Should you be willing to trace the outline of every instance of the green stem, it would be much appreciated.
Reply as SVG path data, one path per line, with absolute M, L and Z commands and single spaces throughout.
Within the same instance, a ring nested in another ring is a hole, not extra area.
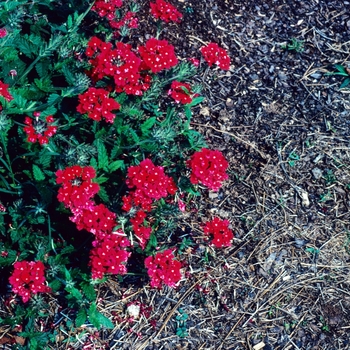
M 12 179 L 13 186 L 15 186 L 15 179 L 11 164 L 11 161 L 9 155 L 8 156 L 7 146 L 2 133 L 0 133 L 1 140 L 3 148 L 5 155 L 7 161 L 6 166 L 10 173 L 10 175 Z

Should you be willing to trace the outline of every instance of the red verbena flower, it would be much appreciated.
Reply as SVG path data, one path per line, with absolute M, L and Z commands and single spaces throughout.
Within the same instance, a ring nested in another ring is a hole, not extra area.
M 53 125 L 54 121 L 53 116 L 47 116 L 44 121 L 39 119 L 40 113 L 35 111 L 35 120 L 27 116 L 24 122 L 27 126 L 23 129 L 27 135 L 27 141 L 33 143 L 38 141 L 40 145 L 46 144 L 49 142 L 49 138 L 53 136 L 57 131 L 57 126 Z
M 145 159 L 137 166 L 131 166 L 128 170 L 126 183 L 129 188 L 133 189 L 128 195 L 123 197 L 123 210 L 129 211 L 133 205 L 141 206 L 143 210 L 150 211 L 152 202 L 168 196 L 168 194 L 175 194 L 177 188 L 173 179 L 164 173 L 164 168 L 160 166 L 155 166 L 150 159 Z
M 93 5 L 92 10 L 96 12 L 100 17 L 105 17 L 109 20 L 111 20 L 115 18 L 115 11 L 123 5 L 123 1 L 121 0 L 96 0 L 95 4 Z
M 112 232 L 114 227 L 117 226 L 116 218 L 116 214 L 112 212 L 103 204 L 95 205 L 92 201 L 90 206 L 85 205 L 84 207 L 71 208 L 74 216 L 69 219 L 76 224 L 78 230 L 84 229 L 93 234 L 98 238 L 102 238 L 101 237 Z
M 121 29 L 123 26 L 134 29 L 138 27 L 138 20 L 135 12 L 128 11 L 122 19 L 118 21 L 113 20 L 109 22 L 110 26 L 114 29 Z
M 192 102 L 192 98 L 193 92 L 192 93 L 190 84 L 176 81 L 172 81 L 171 87 L 168 93 L 177 103 L 188 104 Z
M 9 93 L 8 88 L 9 85 L 4 83 L 0 81 L 0 96 L 3 96 L 7 101 L 11 101 L 13 98 L 11 94 Z M 2 106 L 0 102 L 0 111 L 2 110 Z
M 193 64 L 196 68 L 199 67 L 200 61 L 196 58 L 192 57 L 194 58 L 188 58 L 188 61 Z
M 211 66 L 216 63 L 222 70 L 229 70 L 230 66 L 230 58 L 228 55 L 227 51 L 220 47 L 215 43 L 209 43 L 208 45 L 203 47 L 200 49 L 203 56 L 208 65 Z
M 138 48 L 138 51 L 143 61 L 144 66 L 149 69 L 154 73 L 158 73 L 163 70 L 172 68 L 179 62 L 175 54 L 174 46 L 170 44 L 165 40 L 160 40 L 152 38 L 147 41 L 145 45 Z
M 226 171 L 228 167 L 228 163 L 221 152 L 216 150 L 211 150 L 204 148 L 202 150 L 193 154 L 191 158 L 187 161 L 187 165 L 191 168 L 191 175 L 190 180 L 192 184 L 202 183 L 202 184 L 217 192 L 222 185 L 222 182 L 228 178 Z
M 214 239 L 210 242 L 218 248 L 231 246 L 233 237 L 234 237 L 233 233 L 229 228 L 229 221 L 227 220 L 222 220 L 218 217 L 214 217 L 214 219 L 210 221 L 207 222 L 204 227 L 204 231 L 205 235 L 210 236 Z
M 2 38 L 6 37 L 7 33 L 6 27 L 5 29 L 4 27 L 0 29 L 0 38 Z
M 156 2 L 154 3 L 150 3 L 151 10 L 151 14 L 157 19 L 161 19 L 163 21 L 167 23 L 172 22 L 176 22 L 176 23 L 180 22 L 183 16 L 182 15 L 174 6 L 167 2 L 163 0 L 156 0 Z
M 138 210 L 134 216 L 134 217 L 130 219 L 134 233 L 139 243 L 140 247 L 144 250 L 146 246 L 152 231 L 152 227 L 147 227 L 144 225 L 146 217 L 147 216 L 145 212 L 141 210 Z
M 96 175 L 95 169 L 91 166 L 83 167 L 76 165 L 56 172 L 56 184 L 62 184 L 62 187 L 59 189 L 57 198 L 61 202 L 68 208 L 72 209 L 73 208 L 90 209 L 94 206 L 91 198 L 98 192 L 100 188 L 98 184 L 91 181 Z
M 88 117 L 96 121 L 101 121 L 102 117 L 109 123 L 114 123 L 115 115 L 112 111 L 120 110 L 120 104 L 112 98 L 108 98 L 109 92 L 103 89 L 99 89 L 91 87 L 84 93 L 78 96 L 79 100 L 79 104 L 77 107 L 77 111 L 83 114 L 87 113 Z
M 92 271 L 92 279 L 99 279 L 103 278 L 105 274 L 118 274 L 122 275 L 127 273 L 126 263 L 131 253 L 126 250 L 126 247 L 130 246 L 130 242 L 122 231 L 119 230 L 96 240 L 92 243 L 93 247 L 90 252 L 90 263 Z
M 154 257 L 150 256 L 145 259 L 145 265 L 148 270 L 148 274 L 151 279 L 150 283 L 152 287 L 157 288 L 161 288 L 162 284 L 163 283 L 171 287 L 176 287 L 176 284 L 180 281 L 181 277 L 181 263 L 175 259 L 173 254 L 173 250 L 169 249 L 162 252 L 157 253 Z
M 40 292 L 49 292 L 52 290 L 46 285 L 46 281 L 44 273 L 45 268 L 43 263 L 40 261 L 32 262 L 26 261 L 17 261 L 14 265 L 14 270 L 12 274 L 9 279 L 9 282 L 12 286 L 13 291 L 22 297 L 23 302 L 27 302 L 30 298 L 32 294 L 36 294 Z
M 86 55 L 91 58 L 88 62 L 92 65 L 92 69 L 88 73 L 94 82 L 107 77 L 114 79 L 115 85 L 115 91 L 119 93 L 124 91 L 126 93 L 132 95 L 142 95 L 143 91 L 147 90 L 150 86 L 149 82 L 141 76 L 141 64 L 142 60 L 133 52 L 130 45 L 119 42 L 116 44 L 116 48 L 113 48 L 112 44 L 103 42 L 98 37 L 92 37 L 89 42 L 86 51 Z

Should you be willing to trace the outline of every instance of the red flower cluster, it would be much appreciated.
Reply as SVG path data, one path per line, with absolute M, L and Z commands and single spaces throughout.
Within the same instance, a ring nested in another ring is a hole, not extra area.
M 141 206 L 143 210 L 150 211 L 153 200 L 158 200 L 167 197 L 168 194 L 175 194 L 177 188 L 172 178 L 165 175 L 163 167 L 154 165 L 150 159 L 145 159 L 137 166 L 129 166 L 126 183 L 129 188 L 134 190 L 127 196 L 123 196 L 123 210 L 128 211 L 132 208 L 133 204 L 137 206 Z
M 125 265 L 130 253 L 123 249 L 131 245 L 122 230 L 112 231 L 117 225 L 116 218 L 116 214 L 112 212 L 103 204 L 96 205 L 92 198 L 100 189 L 99 185 L 91 181 L 96 177 L 96 172 L 94 168 L 90 166 L 85 167 L 77 166 L 73 166 L 56 172 L 57 177 L 56 182 L 63 185 L 58 192 L 58 200 L 63 203 L 72 211 L 73 215 L 70 219 L 76 224 L 79 230 L 85 229 L 95 235 L 95 239 L 93 242 L 93 248 L 90 253 L 90 262 L 93 278 L 102 278 L 105 273 L 126 274 L 126 269 Z
M 145 212 L 141 210 L 137 211 L 134 217 L 130 219 L 134 233 L 139 242 L 140 247 L 144 250 L 146 246 L 152 231 L 152 229 L 153 228 L 144 226 L 144 222 L 147 216 Z
M 36 116 L 35 120 L 27 116 L 24 122 L 27 126 L 23 128 L 25 132 L 28 135 L 27 140 L 29 142 L 34 143 L 38 141 L 40 145 L 47 144 L 49 140 L 49 138 L 53 136 L 57 131 L 57 126 L 51 125 L 55 122 L 53 116 L 46 116 L 45 122 L 39 119 L 40 113 L 35 111 L 34 115 Z
M 5 29 L 4 27 L 0 29 L 0 38 L 2 38 L 6 37 L 7 33 L 6 27 Z
M 153 73 L 157 73 L 163 70 L 172 68 L 179 62 L 175 54 L 174 46 L 170 44 L 165 40 L 160 40 L 152 38 L 147 41 L 145 45 L 138 48 L 138 52 L 143 60 L 143 63 L 146 68 L 151 70 Z
M 171 88 L 168 92 L 168 93 L 177 103 L 188 104 L 192 102 L 192 98 L 193 92 L 192 93 L 190 84 L 176 81 L 172 81 Z M 193 95 L 196 96 L 197 94 Z
M 71 208 L 74 216 L 70 218 L 72 222 L 76 223 L 78 231 L 84 229 L 94 234 L 98 238 L 103 238 L 107 234 L 113 231 L 114 227 L 117 225 L 116 220 L 116 214 L 110 211 L 106 206 L 102 204 L 96 205 L 91 201 L 89 202 L 92 204 L 87 207 L 82 206 L 77 208 Z
M 86 55 L 92 58 L 88 61 L 92 65 L 92 69 L 89 73 L 91 77 L 95 82 L 106 77 L 110 77 L 114 79 L 116 92 L 123 92 L 133 95 L 140 95 L 150 87 L 150 84 L 142 79 L 141 74 L 141 60 L 132 50 L 130 45 L 118 42 L 115 49 L 113 49 L 112 44 L 103 42 L 98 37 L 92 37 L 89 42 L 86 51 Z
M 122 19 L 118 21 L 111 20 L 109 23 L 111 27 L 115 29 L 119 29 L 125 26 L 129 28 L 137 28 L 138 26 L 138 20 L 135 12 L 128 11 Z
M 215 191 L 220 190 L 218 189 L 222 186 L 222 182 L 228 178 L 226 171 L 228 167 L 228 163 L 221 152 L 216 150 L 211 150 L 204 148 L 202 150 L 193 154 L 191 158 L 187 161 L 187 165 L 191 168 L 192 173 L 191 174 L 190 180 L 192 184 L 202 183 L 202 184 Z
M 43 263 L 40 261 L 32 262 L 26 261 L 17 261 L 14 265 L 14 269 L 13 274 L 9 277 L 9 282 L 12 286 L 13 291 L 22 297 L 23 302 L 26 303 L 30 299 L 31 293 L 36 294 L 40 292 L 50 292 L 51 290 L 45 283 L 46 281 L 44 273 L 45 268 Z
M 162 252 L 160 252 L 155 255 L 155 257 L 150 256 L 145 259 L 145 265 L 148 270 L 148 274 L 151 279 L 151 286 L 155 288 L 161 288 L 162 282 L 171 287 L 175 287 L 181 278 L 181 273 L 180 271 L 181 267 L 181 263 L 176 260 L 171 249 L 169 249 Z
M 211 242 L 214 245 L 218 248 L 231 246 L 233 237 L 234 237 L 233 233 L 229 228 L 229 221 L 227 220 L 221 220 L 220 218 L 216 217 L 211 221 L 208 221 L 205 226 L 204 229 L 204 233 L 208 236 L 212 236 L 213 238 Z
M 216 64 L 223 70 L 229 70 L 230 66 L 230 56 L 229 58 L 227 51 L 222 48 L 217 45 L 219 44 L 213 43 L 209 43 L 208 45 L 201 48 L 201 52 L 204 58 L 207 62 L 209 66 L 213 66 L 211 65 Z
M 119 230 L 106 235 L 102 238 L 98 239 L 93 242 L 93 248 L 90 252 L 90 263 L 92 270 L 92 279 L 102 279 L 105 273 L 116 274 L 125 274 L 127 270 L 125 265 L 131 253 L 126 251 L 126 247 L 130 246 L 130 242 L 122 231 Z
M 66 207 L 72 209 L 81 208 L 91 209 L 94 203 L 90 199 L 98 192 L 100 188 L 98 184 L 92 182 L 92 179 L 96 177 L 95 169 L 91 166 L 83 167 L 76 165 L 56 172 L 56 183 L 62 185 L 58 192 L 58 200 L 63 203 Z
M 109 123 L 113 123 L 115 116 L 115 114 L 111 112 L 120 109 L 120 104 L 112 98 L 108 98 L 109 92 L 103 89 L 99 89 L 91 87 L 84 93 L 78 96 L 80 104 L 77 107 L 77 111 L 83 114 L 87 113 L 88 117 L 96 121 L 101 121 L 102 117 Z
M 0 81 L 0 96 L 3 96 L 7 101 L 11 101 L 13 98 L 11 94 L 9 93 L 8 88 L 9 85 L 4 83 Z M 2 107 L 0 103 L 0 112 L 2 109 Z M 2 37 L 1 35 L 0 38 Z
M 176 22 L 176 23 L 180 22 L 182 18 L 182 14 L 173 6 L 169 3 L 163 0 L 156 0 L 156 2 L 154 3 L 150 3 L 151 10 L 151 14 L 157 19 L 161 19 L 163 21 L 167 23 L 172 22 Z
M 96 12 L 101 17 L 105 17 L 109 20 L 111 20 L 115 18 L 115 11 L 123 5 L 123 1 L 121 0 L 96 0 L 95 4 L 93 5 L 92 10 Z

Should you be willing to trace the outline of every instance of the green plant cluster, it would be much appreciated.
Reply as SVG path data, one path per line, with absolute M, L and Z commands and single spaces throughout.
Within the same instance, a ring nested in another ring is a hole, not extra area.
M 90 67 L 84 53 L 89 39 L 96 34 L 108 41 L 113 41 L 107 23 L 100 19 L 85 1 L 68 1 L 42 0 L 33 2 L 19 1 L 0 1 L 0 27 L 6 28 L 7 35 L 0 39 L 0 81 L 8 85 L 12 100 L 0 96 L 0 205 L 4 210 L 0 212 L 0 272 L 7 280 L 16 261 L 27 260 L 41 260 L 47 265 L 46 276 L 53 296 L 65 312 L 53 314 L 44 295 L 34 295 L 28 304 L 24 304 L 12 294 L 7 294 L 7 298 L 15 300 L 10 307 L 13 317 L 0 316 L 0 323 L 12 326 L 23 325 L 23 332 L 19 334 L 27 339 L 27 349 L 41 349 L 57 335 L 57 317 L 69 327 L 78 327 L 87 322 L 96 327 L 114 327 L 110 320 L 97 311 L 95 285 L 103 281 L 93 281 L 89 273 L 88 262 L 92 239 L 91 235 L 77 229 L 69 219 L 71 212 L 57 201 L 56 171 L 72 165 L 93 166 L 97 172 L 96 182 L 101 187 L 95 200 L 105 205 L 118 216 L 118 222 L 128 231 L 127 215 L 121 210 L 123 196 L 127 190 L 125 180 L 128 168 L 138 164 L 147 157 L 156 164 L 167 168 L 168 174 L 175 179 L 180 193 L 195 195 L 200 194 L 184 174 L 186 161 L 190 155 L 206 146 L 203 136 L 190 127 L 193 108 L 203 102 L 203 97 L 194 97 L 191 103 L 184 105 L 174 103 L 166 93 L 173 80 L 190 82 L 198 72 L 193 64 L 183 61 L 173 68 L 154 76 L 150 88 L 141 96 L 132 96 L 122 93 L 111 92 L 110 96 L 122 106 L 112 124 L 94 121 L 76 111 L 79 96 L 91 86 L 91 79 L 86 72 Z M 162 199 L 153 210 L 152 228 L 156 231 L 144 253 L 150 255 L 159 243 L 180 248 L 180 253 L 193 243 L 188 239 L 181 243 L 172 241 L 170 237 L 175 230 L 179 209 Z M 44 145 L 27 141 L 25 117 L 40 112 L 40 118 L 54 116 L 57 133 Z M 127 41 L 134 34 L 124 28 L 121 32 L 121 40 Z M 38 332 L 41 319 L 52 320 L 45 326 L 45 332 Z M 178 336 L 185 336 L 187 331 L 183 330 Z M 178 323 L 183 329 L 185 319 Z M 131 2 L 130 6 L 135 10 L 135 4 Z M 146 274 L 144 270 L 135 272 Z M 199 86 L 194 91 L 201 91 Z

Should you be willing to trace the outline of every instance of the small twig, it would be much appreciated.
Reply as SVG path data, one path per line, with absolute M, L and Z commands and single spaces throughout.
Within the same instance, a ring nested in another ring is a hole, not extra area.
M 216 131 L 231 136 L 241 142 L 247 145 L 257 151 L 262 158 L 266 159 L 270 159 L 270 157 L 259 150 L 258 147 L 251 143 L 236 135 L 236 134 L 221 130 L 214 127 L 210 125 L 200 124 L 191 122 L 190 124 L 211 128 Z

